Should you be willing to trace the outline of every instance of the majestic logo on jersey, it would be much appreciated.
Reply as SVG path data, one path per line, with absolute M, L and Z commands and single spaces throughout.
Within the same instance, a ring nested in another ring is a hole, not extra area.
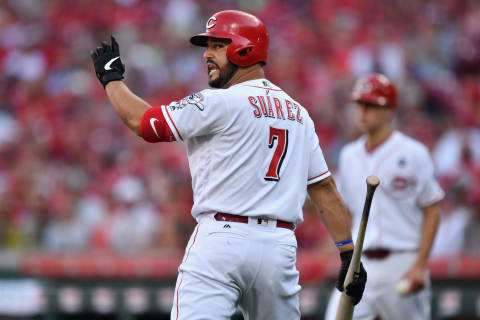
M 266 218 L 257 218 L 257 225 L 268 226 L 269 220 Z
M 184 98 L 177 102 L 173 102 L 169 105 L 167 106 L 169 107 L 171 111 L 181 110 L 189 105 L 193 105 L 197 107 L 200 111 L 204 111 L 204 106 L 203 102 L 204 98 L 202 94 L 200 93 L 196 93 Z
M 213 28 L 216 24 L 216 19 L 217 21 L 216 17 L 212 16 L 214 17 L 209 18 L 206 24 L 206 28 L 207 30 Z

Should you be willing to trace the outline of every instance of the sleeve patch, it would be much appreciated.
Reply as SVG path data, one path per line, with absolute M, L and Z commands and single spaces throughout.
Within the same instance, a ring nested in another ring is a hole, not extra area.
M 196 107 L 201 111 L 204 111 L 205 107 L 203 103 L 204 101 L 204 96 L 199 92 L 186 97 L 178 101 L 173 102 L 167 106 L 170 110 L 170 111 L 174 111 L 181 110 L 188 106 L 188 105 L 192 105 Z

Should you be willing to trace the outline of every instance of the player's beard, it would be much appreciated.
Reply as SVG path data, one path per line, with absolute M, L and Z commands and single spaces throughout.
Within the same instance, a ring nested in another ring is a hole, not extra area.
M 223 88 L 231 79 L 238 69 L 238 66 L 237 66 L 229 61 L 228 61 L 227 65 L 222 68 L 219 68 L 219 75 L 216 79 L 210 80 L 209 81 L 209 85 L 213 88 Z

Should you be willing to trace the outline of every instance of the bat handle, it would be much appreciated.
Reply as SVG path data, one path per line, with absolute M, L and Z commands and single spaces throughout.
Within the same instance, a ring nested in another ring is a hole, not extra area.
M 370 176 L 366 179 L 367 187 L 367 192 L 364 206 L 361 220 L 353 254 L 348 271 L 343 284 L 344 290 L 342 293 L 340 301 L 337 310 L 335 320 L 351 320 L 353 316 L 354 305 L 353 304 L 353 298 L 345 294 L 346 288 L 353 280 L 354 274 L 360 272 L 360 258 L 362 253 L 365 234 L 367 224 L 371 205 L 374 193 L 380 182 L 378 178 L 374 176 Z
M 360 260 L 363 249 L 363 245 L 370 209 L 371 205 L 375 191 L 378 186 L 380 182 L 376 176 L 370 176 L 366 178 L 367 188 L 367 192 L 363 211 L 358 233 L 357 238 L 355 244 L 355 249 L 352 258 L 351 262 L 351 266 L 348 271 L 344 283 L 344 288 L 353 281 L 353 277 L 355 272 L 359 273 L 360 267 Z

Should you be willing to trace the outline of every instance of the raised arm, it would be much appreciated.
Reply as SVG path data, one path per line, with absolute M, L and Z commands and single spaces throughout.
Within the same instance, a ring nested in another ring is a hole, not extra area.
M 148 103 L 130 91 L 128 87 L 121 81 L 112 81 L 107 84 L 105 89 L 108 97 L 115 111 L 126 125 L 140 137 L 140 126 L 143 114 L 151 107 Z
M 140 135 L 140 126 L 143 114 L 152 106 L 130 91 L 126 85 L 121 81 L 124 77 L 125 67 L 120 58 L 119 46 L 115 38 L 111 35 L 111 45 L 102 41 L 102 46 L 91 52 L 91 57 L 93 61 L 96 74 L 97 77 L 105 89 L 108 97 L 118 115 L 127 126 L 138 135 Z

